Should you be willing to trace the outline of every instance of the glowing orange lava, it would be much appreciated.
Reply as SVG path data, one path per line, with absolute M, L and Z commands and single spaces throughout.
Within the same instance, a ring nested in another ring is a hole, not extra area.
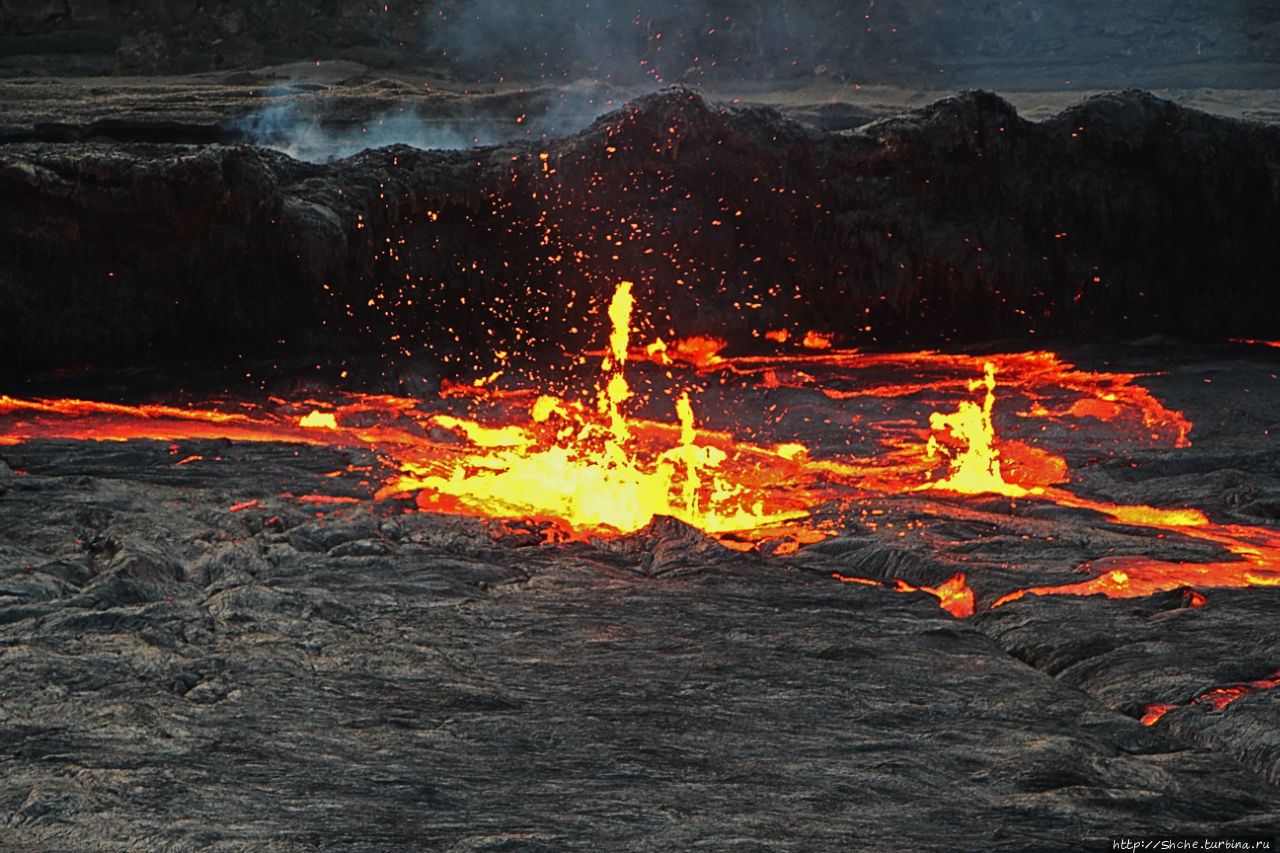
M 1145 725 L 1153 725 L 1170 711 L 1180 707 L 1187 707 L 1198 705 L 1206 707 L 1213 711 L 1220 711 L 1241 697 L 1280 686 L 1280 669 L 1265 678 L 1254 681 L 1227 685 L 1209 690 L 1184 705 L 1164 703 L 1150 703 L 1145 706 L 1141 722 Z
M 383 461 L 375 498 L 406 498 L 425 510 L 551 521 L 563 536 L 611 535 L 640 528 L 658 514 L 680 518 L 737 549 L 786 556 L 838 529 L 817 510 L 884 495 L 917 495 L 919 500 L 985 494 L 1097 512 L 1110 523 L 1211 545 L 1222 553 L 1203 562 L 1171 562 L 1138 555 L 1102 557 L 1079 566 L 1085 577 L 1075 583 L 1019 589 L 994 601 L 996 607 L 1032 594 L 1142 596 L 1168 589 L 1280 585 L 1280 530 L 1216 523 L 1196 508 L 1120 505 L 1081 496 L 1070 490 L 1069 453 L 1102 457 L 1137 447 L 1186 448 L 1192 424 L 1135 382 L 1136 374 L 1078 370 L 1047 351 L 974 356 L 939 352 L 867 353 L 832 348 L 826 339 L 807 335 L 786 355 L 739 357 L 724 355 L 724 342 L 706 337 L 632 347 L 630 331 L 635 302 L 630 284 L 621 282 L 607 308 L 611 326 L 594 397 L 557 396 L 493 375 L 474 382 L 447 383 L 433 400 L 353 393 L 320 400 L 219 403 L 191 408 L 0 397 L 0 445 L 47 437 L 98 440 L 222 438 L 370 449 Z M 784 427 L 757 441 L 697 422 L 705 403 L 694 386 L 680 388 L 681 376 L 715 387 L 739 383 L 754 407 L 746 426 L 768 417 L 787 425 L 808 407 L 826 417 L 817 442 L 802 443 Z M 922 587 L 957 617 L 973 612 L 974 594 L 963 573 L 936 588 Z M 669 383 L 638 396 L 627 373 L 640 360 L 659 364 Z M 630 410 L 662 400 L 669 398 L 668 421 L 635 417 Z M 820 408 L 805 403 L 815 395 L 827 402 Z M 174 462 L 180 466 L 200 459 L 197 453 Z M 790 336 L 768 334 L 782 347 Z
M 914 586 L 900 579 L 895 579 L 891 585 L 865 578 L 847 576 L 834 572 L 833 577 L 843 582 L 879 586 L 889 586 L 897 592 L 908 592 L 919 591 L 928 593 L 939 599 L 939 606 L 958 619 L 973 615 L 975 599 L 973 590 L 967 585 L 965 573 L 957 573 L 947 581 L 937 587 L 921 586 Z
M 558 520 L 576 532 L 608 533 L 638 530 L 658 515 L 672 516 L 713 534 L 768 530 L 774 532 L 807 515 L 811 498 L 802 490 L 792 490 L 786 476 L 795 466 L 793 447 L 760 447 L 699 431 L 687 391 L 675 401 L 678 427 L 627 418 L 623 406 L 634 396 L 625 374 L 633 299 L 630 282 L 620 283 L 607 310 L 612 324 L 594 414 L 579 405 L 547 395 L 540 396 L 530 411 L 531 422 L 494 428 L 458 418 L 435 417 L 435 423 L 457 430 L 471 447 L 444 467 L 436 455 L 420 460 L 402 456 L 398 462 L 403 473 L 379 491 L 379 497 L 415 491 L 423 507 L 462 509 L 489 516 L 528 516 Z M 725 476 L 725 463 L 733 454 L 733 476 Z
M 995 448 L 995 431 L 992 419 L 995 395 L 995 365 L 988 361 L 984 366 L 984 379 L 969 382 L 970 392 L 985 387 L 985 396 L 981 405 L 965 400 L 954 413 L 933 412 L 930 416 L 930 426 L 934 431 L 947 430 L 961 445 L 960 449 L 951 459 L 949 472 L 943 479 L 926 483 L 921 487 L 947 490 L 967 494 L 994 493 L 1016 498 L 1043 491 L 1040 487 L 1028 488 L 1006 481 L 1001 472 L 1000 451 Z M 930 435 L 925 451 L 931 457 L 940 452 L 941 446 L 934 435 Z
M 1136 555 L 1104 557 L 1086 563 L 1080 568 L 1094 576 L 1080 582 L 1057 586 L 1034 587 L 1009 593 L 996 600 L 991 607 L 1000 606 L 1029 594 L 1044 595 L 1060 594 L 1079 595 L 1101 594 L 1114 598 L 1134 598 L 1183 587 L 1232 588 L 1280 585 L 1280 531 L 1257 527 L 1212 524 L 1201 514 L 1193 510 L 1160 511 L 1149 507 L 1115 506 L 1069 496 L 1058 501 L 1064 505 L 1086 507 L 1110 515 L 1118 522 L 1179 533 L 1186 537 L 1216 544 L 1231 554 L 1233 559 L 1202 562 L 1172 562 Z M 1046 492 L 1050 498 L 1062 498 L 1064 493 L 1057 489 Z
M 929 419 L 934 430 L 947 429 L 966 444 L 952 460 L 949 474 L 941 480 L 928 483 L 927 488 L 940 488 L 970 494 L 993 493 L 1015 497 L 1042 495 L 1060 505 L 1095 510 L 1122 524 L 1164 530 L 1219 545 L 1235 556 L 1232 560 L 1201 562 L 1169 562 L 1141 556 L 1106 557 L 1086 563 L 1081 569 L 1096 575 L 1078 583 L 1013 591 L 994 601 L 993 608 L 1032 594 L 1104 595 L 1116 598 L 1140 597 L 1186 586 L 1233 587 L 1280 584 L 1280 531 L 1236 525 L 1215 525 L 1198 509 L 1119 505 L 1079 497 L 1066 490 L 1045 485 L 1028 488 L 1006 482 L 1002 477 L 991 414 L 994 403 L 995 367 L 987 362 L 982 381 L 969 384 L 970 390 L 987 389 L 982 406 L 965 400 L 953 415 L 934 413 Z M 1072 411 L 1093 409 L 1083 401 L 1072 404 Z M 936 444 L 931 436 L 928 448 L 932 453 Z M 1185 441 L 1187 430 L 1180 430 L 1179 439 Z

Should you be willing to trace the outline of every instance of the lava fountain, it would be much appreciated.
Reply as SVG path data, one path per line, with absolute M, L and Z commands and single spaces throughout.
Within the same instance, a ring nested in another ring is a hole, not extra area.
M 633 299 L 630 281 L 620 284 L 607 310 L 612 323 L 608 350 L 603 359 L 595 409 L 548 395 L 540 395 L 529 409 L 527 423 L 490 427 L 471 420 L 437 416 L 434 423 L 455 430 L 464 447 L 446 463 L 436 452 L 398 460 L 402 473 L 378 492 L 378 497 L 417 492 L 419 506 L 500 517 L 520 516 L 557 521 L 577 533 L 607 534 L 637 530 L 658 515 L 672 516 L 712 534 L 780 529 L 808 515 L 807 498 L 788 491 L 790 469 L 804 449 L 793 444 L 768 447 L 727 441 L 697 430 L 689 393 L 683 390 L 674 405 L 679 426 L 629 419 L 623 407 L 633 395 L 625 374 Z M 728 472 L 756 474 L 748 483 Z
M 1067 453 L 1129 447 L 1188 447 L 1191 424 L 1134 382 L 1135 374 L 1078 371 L 1045 351 L 982 356 L 938 353 L 865 353 L 806 343 L 802 351 L 750 357 L 724 357 L 715 338 L 632 346 L 631 330 L 635 301 L 630 282 L 621 282 L 608 304 L 609 334 L 593 396 L 557 396 L 529 386 L 449 386 L 435 399 L 335 393 L 325 400 L 271 398 L 267 406 L 226 399 L 191 407 L 0 397 L 0 445 L 47 438 L 99 440 L 222 438 L 372 449 L 383 465 L 369 499 L 402 501 L 422 510 L 535 521 L 548 539 L 607 537 L 641 528 L 656 516 L 672 516 L 737 549 L 782 556 L 842 530 L 838 507 L 855 507 L 867 497 L 963 499 L 973 495 L 997 495 L 1030 507 L 1044 502 L 1095 513 L 1107 523 L 1210 546 L 1222 555 L 1202 562 L 1164 560 L 1135 555 L 1101 556 L 1078 567 L 1082 580 L 1057 586 L 1032 586 L 1001 595 L 987 606 L 1001 606 L 1032 593 L 1139 597 L 1178 587 L 1214 588 L 1280 584 L 1280 533 L 1267 527 L 1216 523 L 1197 508 L 1114 504 L 1074 492 Z M 641 360 L 660 365 L 669 381 L 647 396 L 670 401 L 671 418 L 665 422 L 631 414 L 637 397 L 626 370 Z M 767 431 L 748 414 L 733 419 L 733 429 L 713 429 L 697 422 L 696 408 L 707 405 L 706 378 L 729 393 L 734 411 L 773 417 L 776 425 Z M 933 587 L 894 582 L 894 589 L 929 591 L 955 616 L 971 613 L 976 601 L 970 570 Z M 817 394 L 827 414 L 814 441 L 793 418 Z

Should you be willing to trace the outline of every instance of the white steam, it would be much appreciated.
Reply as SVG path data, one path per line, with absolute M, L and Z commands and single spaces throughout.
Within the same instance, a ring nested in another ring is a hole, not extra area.
M 321 164 L 369 150 L 400 143 L 424 150 L 456 150 L 495 145 L 522 139 L 544 139 L 572 135 L 626 100 L 608 86 L 590 85 L 532 94 L 482 95 L 409 101 L 366 120 L 355 120 L 342 115 L 335 102 L 291 94 L 275 94 L 263 109 L 235 121 L 230 128 L 233 136 L 250 144 L 280 151 L 300 160 Z

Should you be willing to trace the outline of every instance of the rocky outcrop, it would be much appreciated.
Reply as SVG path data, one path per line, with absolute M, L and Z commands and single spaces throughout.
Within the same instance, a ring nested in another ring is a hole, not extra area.
M 18 321 L 0 343 L 0 361 L 16 371 L 68 363 L 261 353 L 280 346 L 381 354 L 483 352 L 499 344 L 524 350 L 587 344 L 599 330 L 581 319 L 624 279 L 631 280 L 655 334 L 715 334 L 748 348 L 767 330 L 820 331 L 851 345 L 928 345 L 1003 337 L 1174 335 L 1279 338 L 1280 296 L 1271 284 L 1280 258 L 1280 131 L 1211 116 L 1134 91 L 1094 97 L 1043 123 L 1028 123 L 992 93 L 970 92 L 847 133 L 824 133 L 760 108 L 719 108 L 680 88 L 640 98 L 569 139 L 448 153 L 389 147 L 319 167 L 250 147 L 13 144 L 0 151 L 0 298 Z

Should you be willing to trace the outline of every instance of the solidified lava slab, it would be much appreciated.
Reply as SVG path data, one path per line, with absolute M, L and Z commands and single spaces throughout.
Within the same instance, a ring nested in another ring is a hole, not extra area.
M 496 340 L 523 351 L 576 350 L 593 339 L 582 310 L 599 310 L 619 280 L 633 280 L 659 334 L 717 334 L 747 349 L 769 331 L 821 332 L 853 346 L 1150 333 L 1276 339 L 1279 206 L 1274 166 L 1280 159 L 1280 130 L 1209 115 L 1136 91 L 1095 96 L 1039 123 L 1022 120 L 1009 103 L 989 92 L 965 92 L 906 114 L 835 134 L 794 122 L 767 108 L 710 104 L 688 89 L 672 88 L 638 98 L 572 137 L 447 153 L 392 146 L 326 165 L 303 164 L 271 151 L 241 146 L 13 143 L 0 152 L 0 300 L 22 319 L 0 342 L 0 360 L 12 371 L 92 361 L 240 355 L 308 345 L 439 360 L 450 367 L 486 358 Z

